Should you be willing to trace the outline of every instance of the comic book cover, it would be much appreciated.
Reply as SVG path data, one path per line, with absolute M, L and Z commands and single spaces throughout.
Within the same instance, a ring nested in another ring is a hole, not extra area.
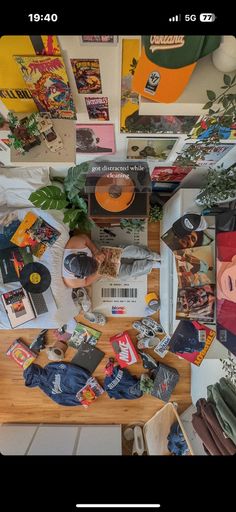
M 200 286 L 208 284 L 215 284 L 214 253 L 214 244 L 210 244 L 209 246 L 196 247 L 194 248 L 176 251 L 174 251 L 175 260 L 178 279 L 178 287 L 181 288 Z
M 102 88 L 100 70 L 99 59 L 71 59 L 71 63 L 76 83 L 77 89 L 79 94 L 89 94 L 93 93 L 100 94 L 102 93 Z
M 169 342 L 169 351 L 176 354 L 181 357 L 198 366 L 201 364 L 207 352 L 215 338 L 216 332 L 205 325 L 202 324 L 197 321 L 193 321 L 181 320 L 178 325 L 176 329 Z
M 236 221 L 235 210 L 228 210 L 227 226 L 220 226 L 220 219 L 221 215 L 219 215 L 217 222 L 216 249 L 216 267 L 217 272 L 216 276 L 217 288 L 217 305 L 216 312 L 217 334 L 217 339 L 230 351 L 236 356 Z
M 204 323 L 214 323 L 215 305 L 215 296 L 216 294 L 215 289 L 215 285 L 211 284 L 212 285 L 207 285 L 196 287 L 182 289 L 178 289 L 177 296 L 176 315 L 176 319 L 197 320 Z
M 6 353 L 6 355 L 12 359 L 21 367 L 25 370 L 36 358 L 37 357 L 35 353 L 26 345 L 19 339 L 18 339 L 13 342 L 13 343 L 8 349 Z
M 24 80 L 21 72 L 14 58 L 14 55 L 51 55 L 49 56 L 60 55 L 60 49 L 57 36 L 53 35 L 25 35 L 11 36 L 7 35 L 0 38 L 0 98 L 8 110 L 20 113 L 28 113 L 37 112 L 37 108 L 31 93 Z
M 85 97 L 86 106 L 88 114 L 90 120 L 94 120 L 95 119 L 103 121 L 109 121 L 108 97 L 95 97 L 97 98 L 89 97 Z
M 71 347 L 78 349 L 80 346 L 82 342 L 86 342 L 94 346 L 97 342 L 101 335 L 101 332 L 98 331 L 81 323 L 77 323 L 77 324 L 73 333 L 68 343 Z
M 87 381 L 84 387 L 77 393 L 76 397 L 82 405 L 86 408 L 98 397 L 102 395 L 104 392 L 104 390 L 100 385 L 96 378 L 92 377 L 90 377 Z
M 51 113 L 52 118 L 65 119 L 76 119 L 76 115 L 71 90 L 69 84 L 68 78 L 62 57 L 58 56 L 28 56 L 16 55 L 15 59 L 23 76 L 25 82 L 30 91 L 39 111 L 47 111 Z
M 102 253 L 105 255 L 105 259 L 99 266 L 99 274 L 103 276 L 104 277 L 112 278 L 116 278 L 118 276 L 120 267 L 121 260 L 121 256 L 123 251 L 123 249 L 118 247 L 104 246 L 102 246 L 101 249 Z
M 31 212 L 28 212 L 19 226 L 16 230 L 10 241 L 19 247 L 23 247 L 30 246 L 33 254 L 39 258 L 42 256 L 47 248 L 47 244 L 40 242 L 30 236 L 30 230 L 35 223 L 38 219 L 37 215 Z
M 59 237 L 61 233 L 47 222 L 43 219 L 40 217 L 38 217 L 34 224 L 27 230 L 27 234 L 30 235 L 30 238 L 35 241 L 39 243 L 43 243 L 45 245 L 52 246 L 56 241 Z

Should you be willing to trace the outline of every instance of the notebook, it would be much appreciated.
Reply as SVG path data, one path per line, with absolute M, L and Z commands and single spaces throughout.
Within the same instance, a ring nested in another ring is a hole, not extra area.
M 93 346 L 86 342 L 81 342 L 80 346 L 76 354 L 72 360 L 71 363 L 75 364 L 93 373 L 103 358 L 105 354 L 105 353 L 96 347 Z

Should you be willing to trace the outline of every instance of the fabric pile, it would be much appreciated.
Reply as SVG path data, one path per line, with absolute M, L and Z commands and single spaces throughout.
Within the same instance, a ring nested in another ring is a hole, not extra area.
M 189 449 L 180 426 L 178 422 L 175 422 L 171 427 L 170 432 L 167 438 L 168 440 L 168 449 L 172 455 L 182 456 L 184 455 L 188 455 L 189 453 Z
M 197 412 L 192 417 L 192 423 L 193 427 L 203 442 L 203 446 L 207 455 L 234 455 L 236 452 L 236 387 L 227 379 L 223 377 L 219 382 L 207 387 L 207 400 L 203 399 L 199 399 L 196 404 Z

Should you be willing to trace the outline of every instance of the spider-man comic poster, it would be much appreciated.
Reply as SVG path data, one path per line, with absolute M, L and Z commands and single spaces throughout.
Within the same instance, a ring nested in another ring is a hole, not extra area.
M 52 118 L 67 119 L 76 119 L 76 114 L 71 91 L 66 71 L 63 60 L 60 56 L 34 56 L 30 57 L 26 56 L 15 56 L 15 59 L 19 67 L 25 82 L 32 96 L 39 111 L 43 111 L 50 112 Z

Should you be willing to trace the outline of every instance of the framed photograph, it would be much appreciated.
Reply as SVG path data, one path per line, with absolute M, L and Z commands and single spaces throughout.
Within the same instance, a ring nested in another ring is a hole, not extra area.
M 97 154 L 101 155 L 106 154 L 111 154 L 115 153 L 115 145 L 114 124 L 76 124 L 76 153 L 89 154 Z
M 212 144 L 207 145 L 203 143 L 196 145 L 195 141 L 188 143 L 184 144 L 181 150 L 181 152 L 177 157 L 173 164 L 182 165 L 184 161 L 187 165 L 187 161 L 190 166 L 191 162 L 199 167 L 207 165 L 212 165 L 216 163 L 224 157 L 231 150 L 236 147 L 234 143 L 219 143 L 214 145 Z
M 135 159 L 140 160 L 144 159 L 147 160 L 151 159 L 152 160 L 165 161 L 169 156 L 179 138 L 171 137 L 167 138 L 163 137 L 149 138 L 139 138 L 128 138 L 127 159 Z
M 117 45 L 118 43 L 118 36 L 112 35 L 83 35 L 78 37 L 80 37 L 80 43 L 83 44 L 95 45 L 99 44 L 112 45 Z

